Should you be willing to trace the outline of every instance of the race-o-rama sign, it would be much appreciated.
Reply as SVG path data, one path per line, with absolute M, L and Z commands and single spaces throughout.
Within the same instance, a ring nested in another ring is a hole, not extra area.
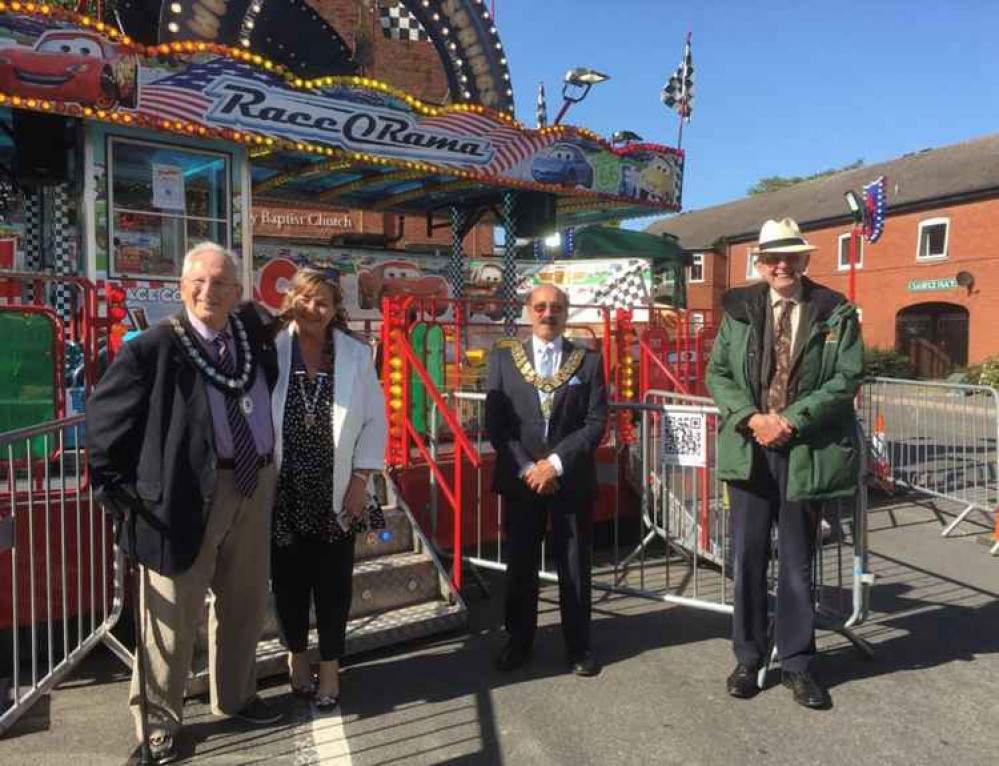
M 205 116 L 210 123 L 298 140 L 315 141 L 357 151 L 426 160 L 431 162 L 485 165 L 495 156 L 489 140 L 472 136 L 456 136 L 448 133 L 422 128 L 411 115 L 371 105 L 292 92 L 242 78 L 222 77 L 212 82 L 203 92 L 214 99 Z

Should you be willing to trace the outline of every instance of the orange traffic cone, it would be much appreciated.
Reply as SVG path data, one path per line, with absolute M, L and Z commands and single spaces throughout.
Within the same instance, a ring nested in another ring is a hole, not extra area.
M 888 490 L 892 489 L 891 480 L 891 469 L 888 457 L 887 446 L 885 435 L 885 418 L 880 412 L 877 416 L 870 440 L 872 473 L 878 484 L 883 489 Z

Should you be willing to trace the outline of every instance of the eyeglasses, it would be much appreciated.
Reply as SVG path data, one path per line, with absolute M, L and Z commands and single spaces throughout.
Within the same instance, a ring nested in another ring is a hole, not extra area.
M 533 304 L 531 308 L 536 314 L 541 315 L 549 311 L 553 314 L 562 314 L 566 309 L 565 304 L 559 303 L 551 303 L 541 302 Z
M 233 289 L 239 286 L 238 282 L 215 280 L 208 280 L 199 278 L 185 280 L 198 292 L 207 291 L 219 291 L 229 289 Z

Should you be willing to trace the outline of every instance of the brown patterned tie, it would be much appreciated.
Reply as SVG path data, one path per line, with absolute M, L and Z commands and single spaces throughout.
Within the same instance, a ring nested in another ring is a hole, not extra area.
M 787 390 L 789 378 L 791 359 L 791 320 L 793 304 L 792 300 L 780 300 L 778 304 L 778 315 L 775 323 L 774 342 L 774 352 L 775 364 L 774 373 L 768 390 L 767 403 L 769 412 L 778 413 L 782 412 L 787 406 Z

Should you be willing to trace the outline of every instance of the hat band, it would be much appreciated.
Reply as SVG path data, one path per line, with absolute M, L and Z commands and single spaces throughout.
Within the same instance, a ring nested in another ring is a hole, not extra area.
M 772 248 L 800 245 L 808 246 L 803 238 L 799 237 L 791 237 L 782 239 L 772 240 L 765 243 L 760 243 L 758 250 L 762 252 Z

